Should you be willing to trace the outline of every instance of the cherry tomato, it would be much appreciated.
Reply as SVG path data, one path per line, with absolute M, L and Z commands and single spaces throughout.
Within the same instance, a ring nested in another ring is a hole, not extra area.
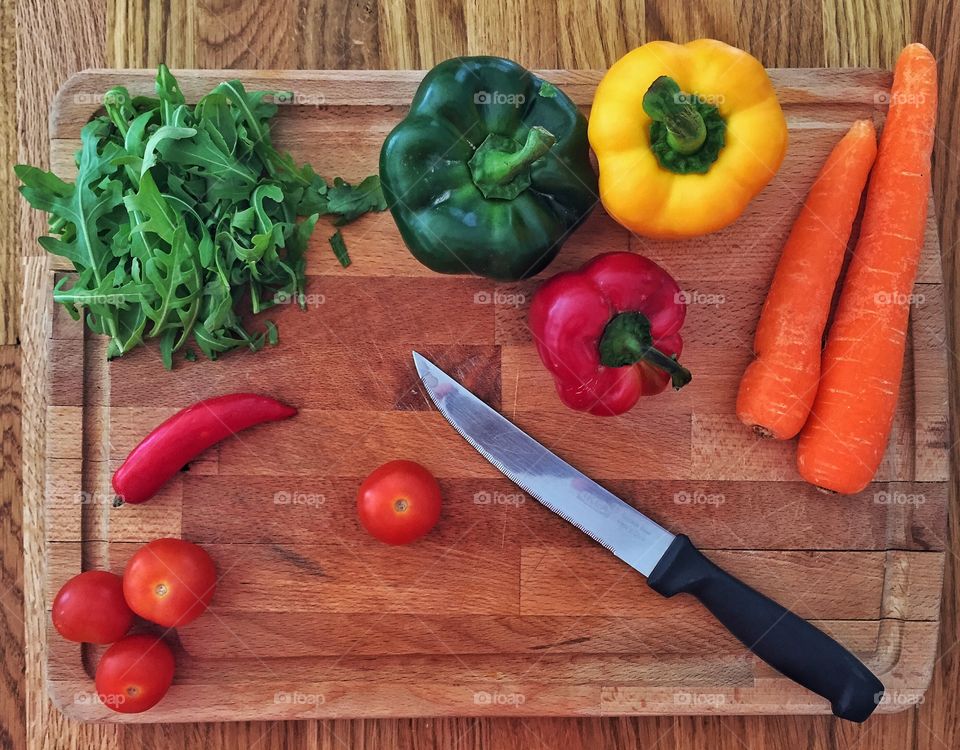
M 71 578 L 60 588 L 53 602 L 52 619 L 54 626 L 63 637 L 71 641 L 104 644 L 112 643 L 122 638 L 131 627 L 134 615 L 124 598 L 122 578 L 108 571 L 86 571 Z
M 162 699 L 169 689 L 174 675 L 175 661 L 171 649 L 163 641 L 152 635 L 138 634 L 125 637 L 112 645 L 103 655 L 96 669 L 95 682 L 97 692 L 104 705 L 119 713 L 139 713 L 150 708 Z
M 128 561 L 123 576 L 123 592 L 127 603 L 134 612 L 144 618 L 165 627 L 173 627 L 187 624 L 195 619 L 206 610 L 216 587 L 216 570 L 212 560 L 205 550 L 195 544 L 174 538 L 162 538 L 144 545 Z
M 428 470 L 416 462 L 404 460 L 397 460 L 382 465 L 368 476 L 359 488 L 357 502 L 360 521 L 369 533 L 378 539 L 390 544 L 407 544 L 423 536 L 434 527 L 440 517 L 441 497 L 440 489 L 436 480 Z

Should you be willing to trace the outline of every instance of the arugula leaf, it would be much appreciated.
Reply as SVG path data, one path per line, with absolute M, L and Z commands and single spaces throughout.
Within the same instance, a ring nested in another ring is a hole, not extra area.
M 110 263 L 111 255 L 101 237 L 105 216 L 122 202 L 122 187 L 120 182 L 109 178 L 116 168 L 112 161 L 118 150 L 115 144 L 106 143 L 101 153 L 102 124 L 95 121 L 85 126 L 81 132 L 82 157 L 78 166 L 78 175 L 74 184 L 66 183 L 51 173 L 46 173 L 34 167 L 21 165 L 15 166 L 15 172 L 23 183 L 19 191 L 33 206 L 73 225 L 73 232 L 58 239 L 47 237 L 41 243 L 48 251 L 69 259 L 79 269 L 92 269 L 97 283 L 101 283 Z
M 175 78 L 165 64 L 160 64 L 155 84 L 156 93 L 160 101 L 161 116 L 163 124 L 172 124 L 174 120 L 174 114 L 179 106 L 185 104 L 185 99 Z
M 156 149 L 163 142 L 169 140 L 178 140 L 192 137 L 197 134 L 196 129 L 187 127 L 180 127 L 169 125 L 164 125 L 156 130 L 146 143 L 140 169 L 140 173 L 141 177 L 152 167 L 157 163 L 157 156 Z
M 222 151 L 232 154 L 236 152 L 237 140 L 237 130 L 235 121 L 228 97 L 221 93 L 212 92 L 202 98 L 198 103 L 195 110 L 195 118 L 200 125 L 206 129 L 211 138 Z
M 24 197 L 33 206 L 50 214 L 49 235 L 38 240 L 47 251 L 68 258 L 77 274 L 58 282 L 53 296 L 76 320 L 82 316 L 93 332 L 109 336 L 107 358 L 120 357 L 147 339 L 157 339 L 163 365 L 172 368 L 177 350 L 184 349 L 183 360 L 196 360 L 194 348 L 183 348 L 189 340 L 210 360 L 240 346 L 254 351 L 278 341 L 278 331 L 271 321 L 260 331 L 248 330 L 246 311 L 256 313 L 274 305 L 277 299 L 296 298 L 303 307 L 308 240 L 321 215 L 331 215 L 336 225 L 347 224 L 368 211 L 382 211 L 386 207 L 376 174 L 353 186 L 337 177 L 331 186 L 308 165 L 298 165 L 288 153 L 278 151 L 271 142 L 271 119 L 290 94 L 264 91 L 247 92 L 239 81 L 224 82 L 190 107 L 175 78 L 164 64 L 159 67 L 155 84 L 156 97 L 133 96 L 120 85 L 105 94 L 104 113 L 83 127 L 74 183 L 26 164 L 15 167 Z M 350 261 L 339 229 L 329 241 L 342 265 Z
M 172 329 L 176 335 L 178 330 L 190 330 L 199 312 L 198 298 L 201 292 L 202 280 L 195 241 L 188 236 L 185 223 L 181 221 L 176 228 L 168 251 L 157 251 L 143 264 L 145 280 L 152 284 L 157 296 L 156 300 L 151 304 L 144 303 L 144 312 L 153 324 L 148 334 L 151 338 Z M 179 343 L 182 344 L 185 334 L 181 334 Z
M 160 192 L 151 173 L 148 172 L 141 177 L 139 189 L 136 193 L 129 192 L 124 198 L 123 202 L 129 211 L 137 211 L 140 216 L 144 217 L 139 224 L 130 226 L 131 232 L 143 234 L 151 233 L 169 244 L 173 244 L 173 237 L 177 223 L 177 213 Z
M 279 333 L 275 324 L 270 321 L 266 321 L 267 337 L 267 343 L 271 345 L 276 345 L 279 341 Z
M 347 268 L 351 264 L 351 260 L 341 233 L 339 229 L 329 238 L 329 242 L 337 259 L 343 268 Z
M 194 137 L 175 142 L 168 139 L 159 144 L 158 149 L 165 162 L 183 166 L 187 172 L 203 175 L 213 184 L 235 185 L 238 191 L 237 198 L 245 197 L 257 185 L 258 177 L 254 172 L 231 154 L 220 150 L 206 130 L 194 131 Z
M 543 80 L 538 91 L 539 96 L 547 98 L 556 98 L 558 91 L 550 82 Z
M 353 186 L 338 177 L 334 179 L 334 183 L 327 193 L 327 212 L 339 215 L 334 224 L 339 226 L 352 222 L 367 212 L 376 211 L 382 211 L 386 209 L 386 201 L 381 188 L 379 175 L 371 175 L 363 180 L 359 185 Z

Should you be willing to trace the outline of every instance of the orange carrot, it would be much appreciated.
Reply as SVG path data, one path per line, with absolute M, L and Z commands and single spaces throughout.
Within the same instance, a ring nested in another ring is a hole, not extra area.
M 930 186 L 930 171 L 937 102 L 935 59 L 923 45 L 913 43 L 903 50 L 896 65 L 889 109 L 867 195 L 860 237 L 850 264 L 823 355 L 821 380 L 809 420 L 800 434 L 797 460 L 800 473 L 810 483 L 844 494 L 859 492 L 871 481 L 881 461 L 889 437 L 901 379 L 911 296 L 924 235 Z
M 867 178 L 877 153 L 876 132 L 870 120 L 860 120 L 855 123 L 830 154 L 809 192 L 784 248 L 761 314 L 754 341 L 755 360 L 748 366 L 741 381 L 736 405 L 737 417 L 761 435 L 783 440 L 795 437 L 807 420 L 818 386 L 823 335 L 842 262 Z

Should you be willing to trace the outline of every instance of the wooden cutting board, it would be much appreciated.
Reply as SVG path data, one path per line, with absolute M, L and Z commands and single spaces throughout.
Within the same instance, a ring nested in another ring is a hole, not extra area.
M 50 374 L 49 390 L 46 511 L 48 609 L 60 584 L 84 568 L 120 570 L 139 544 L 165 535 L 202 543 L 222 575 L 211 612 L 168 637 L 178 653 L 176 682 L 163 702 L 145 714 L 124 716 L 96 704 L 92 675 L 101 651 L 68 643 L 48 626 L 48 682 L 53 700 L 71 717 L 111 721 L 196 721 L 317 717 L 828 712 L 826 702 L 778 675 L 743 648 L 693 600 L 662 600 L 637 574 L 518 490 L 469 447 L 427 402 L 418 387 L 409 352 L 416 347 L 563 457 L 669 528 L 687 534 L 717 562 L 833 635 L 863 658 L 889 688 L 881 711 L 897 711 L 921 699 L 933 666 L 941 592 L 948 479 L 945 332 L 939 250 L 932 211 L 918 281 L 902 391 L 889 450 L 874 484 L 856 497 L 830 497 L 801 482 L 794 468 L 794 444 L 758 441 L 732 415 L 735 395 L 767 285 L 800 202 L 831 147 L 855 118 L 883 119 L 889 75 L 875 70 L 771 70 L 789 121 L 791 144 L 783 169 L 734 226 L 713 236 L 682 242 L 656 242 L 634 237 L 598 209 L 565 246 L 547 274 L 576 267 L 600 251 L 631 250 L 653 257 L 678 279 L 690 302 L 683 359 L 695 378 L 685 390 L 645 401 L 624 417 L 603 420 L 562 407 L 531 343 L 524 314 L 540 278 L 513 284 L 431 274 L 407 253 L 388 213 L 366 217 L 344 231 L 354 264 L 343 271 L 327 247 L 328 226 L 318 226 L 310 257 L 307 313 L 288 305 L 271 314 L 282 335 L 277 348 L 163 369 L 156 349 L 143 349 L 108 365 L 104 339 L 91 336 L 51 303 Z M 275 141 L 326 175 L 356 180 L 375 170 L 381 141 L 405 112 L 422 72 L 268 72 L 186 71 L 177 75 L 190 101 L 225 78 L 239 77 L 248 87 L 294 91 L 276 124 Z M 295 420 L 254 429 L 205 453 L 148 504 L 113 509 L 110 476 L 132 447 L 159 421 L 198 399 L 238 390 L 269 393 L 301 408 Z M 440 478 L 446 500 L 442 520 L 425 540 L 404 549 L 379 544 L 359 528 L 354 508 L 356 486 L 379 463 L 403 457 L 420 460 Z M 80 130 L 110 86 L 125 82 L 135 94 L 151 92 L 153 71 L 87 71 L 67 81 L 51 117 L 51 158 L 56 172 L 70 178 Z M 548 71 L 543 73 L 587 109 L 601 72 Z

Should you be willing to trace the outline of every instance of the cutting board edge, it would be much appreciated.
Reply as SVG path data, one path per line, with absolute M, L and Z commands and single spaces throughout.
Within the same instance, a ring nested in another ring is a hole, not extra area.
M 427 70 L 275 70 L 173 69 L 173 73 L 191 84 L 196 83 L 206 90 L 223 80 L 237 79 L 250 84 L 257 82 L 269 83 L 272 88 L 286 91 L 304 87 L 299 93 L 308 93 L 311 89 L 325 84 L 335 87 L 337 94 L 336 104 L 384 104 L 405 105 Z M 61 126 L 65 123 L 75 124 L 80 119 L 88 119 L 101 107 L 104 92 L 121 81 L 129 84 L 134 93 L 152 94 L 156 70 L 143 68 L 129 69 L 89 68 L 74 73 L 61 86 L 52 99 L 49 132 L 50 139 L 63 138 Z M 828 80 L 858 78 L 865 84 L 887 86 L 893 74 L 880 68 L 768 68 L 767 72 L 773 80 L 785 108 L 797 103 L 809 104 L 815 98 L 828 105 L 837 100 L 837 93 L 828 87 L 814 94 L 806 90 L 795 100 L 795 92 L 800 91 L 803 78 L 815 72 L 828 72 Z M 604 75 L 603 70 L 535 69 L 533 73 L 564 86 L 573 99 L 581 105 L 578 83 L 594 87 Z M 352 84 L 359 81 L 380 83 L 390 87 L 372 96 L 366 87 L 362 92 Z M 857 89 L 843 89 L 847 101 L 855 101 Z M 190 85 L 182 87 L 187 94 L 191 93 Z
M 55 708 L 67 718 L 83 722 L 137 724 L 324 719 L 374 719 L 506 717 L 587 717 L 711 715 L 736 716 L 793 715 L 830 715 L 830 705 L 808 693 L 790 690 L 792 683 L 784 678 L 750 690 L 775 694 L 782 702 L 725 702 L 718 699 L 732 691 L 683 690 L 684 702 L 678 702 L 673 694 L 663 690 L 629 686 L 590 686 L 590 692 L 599 691 L 600 698 L 579 703 L 572 702 L 568 690 L 560 689 L 552 691 L 536 685 L 537 703 L 506 706 L 494 706 L 486 710 L 446 707 L 427 699 L 415 707 L 397 710 L 375 707 L 366 709 L 354 707 L 345 712 L 332 705 L 323 704 L 314 710 L 285 711 L 282 702 L 279 708 L 263 710 L 264 703 L 246 708 L 223 710 L 210 705 L 197 710 L 193 706 L 160 710 L 162 704 L 142 714 L 120 714 L 98 705 L 83 681 L 48 679 L 48 694 Z M 899 688 L 888 692 L 876 715 L 898 713 L 921 703 L 929 685 Z M 381 685 L 388 693 L 392 686 L 409 707 L 411 687 L 431 692 L 449 691 L 463 686 L 433 685 L 429 686 Z M 616 692 L 630 691 L 630 706 L 613 708 L 603 702 Z M 543 706 L 542 700 L 563 701 L 563 707 Z M 358 693 L 366 688 L 358 685 Z

